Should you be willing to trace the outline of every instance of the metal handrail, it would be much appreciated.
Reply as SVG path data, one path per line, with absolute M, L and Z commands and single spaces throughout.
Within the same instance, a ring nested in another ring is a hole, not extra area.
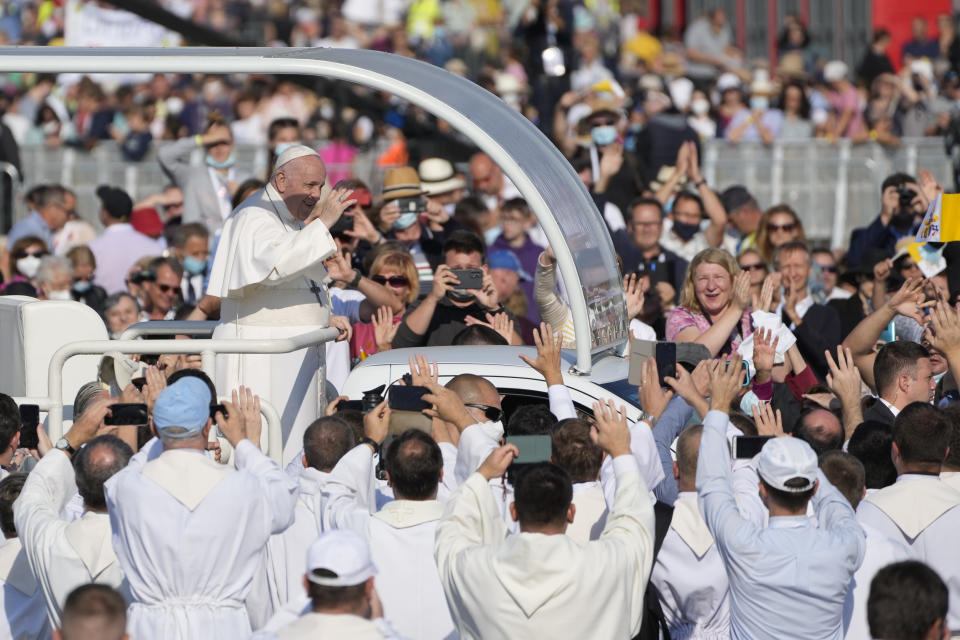
M 205 365 L 209 363 L 212 376 L 215 353 L 252 354 L 275 354 L 286 353 L 335 340 L 339 334 L 339 329 L 327 327 L 313 330 L 290 338 L 272 339 L 249 339 L 139 340 L 100 340 L 80 341 L 64 345 L 53 354 L 48 368 L 48 424 L 51 440 L 59 439 L 63 432 L 62 371 L 67 359 L 79 355 L 100 355 L 108 352 L 131 354 L 201 354 Z M 325 364 L 318 373 L 321 384 L 325 383 Z M 276 434 L 268 434 L 268 445 L 273 453 L 272 444 L 276 438 Z

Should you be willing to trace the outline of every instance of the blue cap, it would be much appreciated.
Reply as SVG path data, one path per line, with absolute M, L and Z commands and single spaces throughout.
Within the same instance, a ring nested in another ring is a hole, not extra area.
M 512 252 L 507 250 L 498 250 L 489 254 L 488 259 L 488 265 L 490 269 L 507 269 L 515 271 L 519 275 L 521 280 L 528 281 L 532 280 L 529 274 L 523 270 L 518 257 Z
M 167 387 L 158 395 L 153 412 L 154 426 L 158 433 L 166 437 L 177 438 L 186 438 L 200 434 L 210 416 L 211 394 L 208 385 L 200 378 L 187 376 Z M 168 427 L 176 427 L 184 429 L 167 430 Z

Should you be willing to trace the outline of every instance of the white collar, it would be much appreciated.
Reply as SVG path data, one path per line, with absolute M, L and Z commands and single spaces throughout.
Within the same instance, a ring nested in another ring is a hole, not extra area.
M 877 399 L 884 404 L 890 411 L 895 418 L 899 414 L 900 410 L 890 403 L 881 397 Z

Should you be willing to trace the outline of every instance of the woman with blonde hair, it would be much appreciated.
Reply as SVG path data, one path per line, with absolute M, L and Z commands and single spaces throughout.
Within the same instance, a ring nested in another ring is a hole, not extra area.
M 707 346 L 714 358 L 722 353 L 734 353 L 744 338 L 752 333 L 749 311 L 751 300 L 749 273 L 741 270 L 732 255 L 722 249 L 710 248 L 697 254 L 689 266 L 682 288 L 679 306 L 669 312 L 666 325 L 665 336 L 667 341 L 696 342 Z
M 778 204 L 768 209 L 762 216 L 758 226 L 756 241 L 756 245 L 767 264 L 772 264 L 774 251 L 780 246 L 793 241 L 806 242 L 802 223 L 794 210 L 788 204 Z
M 393 339 L 409 305 L 416 300 L 419 294 L 419 278 L 416 266 L 411 255 L 403 251 L 386 250 L 380 253 L 374 259 L 369 269 L 370 279 L 389 288 L 397 294 L 403 303 L 403 307 L 396 315 L 387 306 L 382 306 L 373 314 L 370 322 L 361 322 L 353 324 L 353 333 L 350 344 L 351 360 L 357 362 L 380 351 L 390 350 Z

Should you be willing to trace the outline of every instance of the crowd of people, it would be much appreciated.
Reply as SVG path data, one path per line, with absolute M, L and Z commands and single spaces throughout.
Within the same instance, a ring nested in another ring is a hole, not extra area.
M 745 61 L 722 10 L 694 19 L 683 36 L 654 37 L 605 4 L 432 2 L 384 3 L 382 14 L 366 15 L 367 2 L 347 0 L 337 13 L 284 4 L 202 3 L 196 21 L 239 28 L 262 13 L 278 41 L 299 46 L 370 47 L 423 58 L 486 85 L 552 137 L 597 205 L 619 264 L 630 341 L 686 345 L 672 375 L 660 376 L 655 358 L 642 362 L 634 409 L 606 401 L 578 411 L 564 380 L 562 349 L 576 347 L 573 314 L 553 249 L 523 195 L 493 160 L 440 120 L 380 94 L 333 86 L 329 96 L 270 79 L 164 75 L 108 91 L 88 77 L 66 87 L 42 74 L 11 90 L 4 123 L 15 134 L 41 129 L 43 145 L 88 148 L 115 137 L 127 162 L 141 162 L 157 138 L 156 160 L 169 180 L 138 202 L 116 184 L 97 187 L 98 211 L 79 211 L 74 185 L 36 184 L 24 194 L 29 214 L 10 229 L 0 258 L 1 294 L 59 302 L 64 312 L 98 313 L 111 340 L 150 320 L 217 320 L 214 338 L 282 339 L 329 326 L 337 339 L 287 354 L 218 354 L 212 379 L 197 356 L 109 357 L 75 396 L 72 426 L 54 443 L 40 426 L 37 447 L 22 447 L 19 407 L 0 393 L 1 638 L 507 638 L 520 637 L 933 639 L 960 635 L 960 563 L 950 541 L 960 516 L 960 242 L 917 242 L 918 227 L 944 190 L 929 172 L 891 174 L 882 181 L 878 216 L 837 248 L 804 234 L 805 212 L 758 200 L 741 184 L 710 184 L 701 172 L 699 141 L 707 137 L 764 142 L 817 136 L 881 142 L 946 128 L 960 82 L 949 69 L 955 48 L 951 20 L 939 20 L 937 40 L 917 20 L 900 77 L 893 74 L 881 32 L 855 74 L 820 55 L 798 19 L 786 22 L 776 69 Z M 396 431 L 387 401 L 356 407 L 338 394 L 359 362 L 392 349 L 409 349 L 408 385 L 423 387 L 429 428 Z M 433 346 L 465 346 L 477 363 L 495 346 L 531 346 L 521 357 L 544 381 L 548 400 L 505 413 L 500 389 L 466 371 L 441 383 Z M 282 422 L 284 466 L 265 454 L 260 399 L 274 406 Z M 235 161 L 240 142 L 266 146 L 269 162 L 264 175 L 242 176 Z M 548 437 L 549 460 L 519 465 L 512 435 Z M 376 141 L 382 180 L 359 174 L 355 160 Z M 111 418 L 115 403 L 146 405 L 143 418 L 120 426 Z

